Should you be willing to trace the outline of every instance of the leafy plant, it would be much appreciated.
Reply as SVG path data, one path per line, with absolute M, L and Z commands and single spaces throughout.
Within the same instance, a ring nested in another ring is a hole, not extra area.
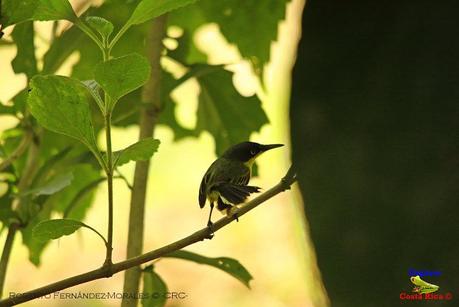
M 203 131 L 209 131 L 215 139 L 217 154 L 231 144 L 248 139 L 251 133 L 260 129 L 268 120 L 257 96 L 244 97 L 239 94 L 232 83 L 232 73 L 222 65 L 210 65 L 191 39 L 200 25 L 216 22 L 229 42 L 236 44 L 242 56 L 251 62 L 255 72 L 261 77 L 263 67 L 269 59 L 269 46 L 276 37 L 278 21 L 283 18 L 287 1 L 267 0 L 262 2 L 233 0 L 222 2 L 210 0 L 176 0 L 108 1 L 99 7 L 91 7 L 85 12 L 75 12 L 67 0 L 3 0 L 1 4 L 0 30 L 15 25 L 11 37 L 18 50 L 12 65 L 15 73 L 25 73 L 29 85 L 13 97 L 9 104 L 0 104 L 0 113 L 15 116 L 18 120 L 17 126 L 1 133 L 0 172 L 7 180 L 8 188 L 0 198 L 0 220 L 8 233 L 0 264 L 0 295 L 3 288 L 8 261 L 15 235 L 20 231 L 32 262 L 36 265 L 40 264 L 42 252 L 49 240 L 71 234 L 81 227 L 90 229 L 103 239 L 106 246 L 106 256 L 101 268 L 83 276 L 74 276 L 72 285 L 107 276 L 162 256 L 178 258 L 214 266 L 234 276 L 247 286 L 252 277 L 238 261 L 230 258 L 210 258 L 178 249 L 210 236 L 206 228 L 165 248 L 140 255 L 142 251 L 131 248 L 131 239 L 141 243 L 143 238 L 143 226 L 137 227 L 143 219 L 144 188 L 147 176 L 148 162 L 158 149 L 161 142 L 153 137 L 153 129 L 156 123 L 172 127 L 176 138 L 196 137 Z M 130 223 L 130 238 L 128 244 L 128 261 L 112 264 L 114 211 L 113 180 L 119 178 L 128 181 L 118 173 L 117 167 L 131 161 L 136 161 L 139 181 L 129 186 L 139 201 L 131 204 L 131 208 L 142 208 Z M 174 114 L 175 102 L 170 95 L 172 91 L 191 78 L 197 79 L 200 89 L 197 126 L 193 129 L 187 129 L 179 125 Z M 108 191 L 108 229 L 105 237 L 93 227 L 82 222 L 91 204 L 95 187 L 106 182 Z M 36 21 L 54 21 L 52 37 L 41 68 L 37 64 L 34 43 L 34 25 Z M 139 125 L 141 138 L 121 151 L 112 151 L 111 128 L 115 126 Z M 168 26 L 177 26 L 183 29 L 183 35 L 177 39 L 178 47 L 174 50 L 164 49 L 162 45 Z M 165 291 L 166 285 L 150 266 L 143 270 L 144 286 Z M 188 70 L 186 74 L 177 80 L 159 64 L 163 56 Z M 70 76 L 59 76 L 54 74 L 73 52 L 80 52 L 80 58 L 73 68 Z M 253 204 L 258 204 L 287 188 L 295 179 L 291 176 L 272 193 Z M 125 288 L 138 289 L 139 275 L 125 279 Z M 69 21 L 73 25 L 60 35 L 55 31 L 62 19 Z M 10 304 L 32 299 L 43 292 L 32 291 L 18 300 L 6 300 Z M 96 134 L 105 133 L 106 151 L 102 151 L 96 141 Z M 45 287 L 47 292 L 71 285 L 59 283 Z M 215 231 L 230 222 L 233 218 L 229 217 L 215 226 Z M 256 36 L 248 36 L 245 29 L 256 29 Z M 154 306 L 163 306 L 166 299 L 153 302 Z M 150 39 L 149 44 L 139 44 L 146 36 Z M 52 214 L 60 214 L 62 219 L 50 219 Z M 259 15 L 254 24 L 253 11 Z M 126 306 L 134 303 L 125 301 Z

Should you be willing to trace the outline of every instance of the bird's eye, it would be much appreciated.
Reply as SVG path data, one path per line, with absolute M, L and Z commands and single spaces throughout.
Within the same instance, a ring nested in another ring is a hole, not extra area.
M 251 156 L 252 155 L 253 156 L 257 154 L 257 150 L 253 149 L 250 151 Z

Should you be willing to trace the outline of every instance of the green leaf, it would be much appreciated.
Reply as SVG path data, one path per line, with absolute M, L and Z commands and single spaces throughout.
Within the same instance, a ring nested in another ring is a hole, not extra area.
M 41 151 L 41 154 L 45 160 L 42 166 L 37 170 L 35 175 L 33 179 L 30 184 L 30 187 L 35 188 L 39 186 L 44 185 L 44 183 L 49 181 L 51 177 L 59 173 L 58 168 L 58 164 L 62 162 L 72 149 L 72 146 L 68 146 L 56 152 L 53 152 L 53 155 L 46 157 L 45 153 Z M 43 142 L 40 144 L 43 145 Z
M 150 159 L 153 155 L 158 149 L 160 142 L 159 140 L 152 138 L 147 138 L 142 140 L 141 140 L 120 151 L 115 152 L 115 165 L 119 166 L 129 162 L 130 161 L 140 161 L 138 160 L 144 161 Z
M 34 38 L 34 31 L 33 22 L 26 22 L 15 26 L 12 33 L 12 37 L 17 47 L 17 56 L 13 59 L 12 64 L 13 69 L 16 74 L 25 73 L 28 78 L 32 78 L 33 76 L 37 74 L 37 64 L 35 55 Z
M 171 11 L 190 4 L 196 2 L 196 0 L 161 0 L 163 1 L 155 0 L 142 0 L 138 5 L 131 16 L 127 23 L 129 25 L 134 25 L 142 23 Z
M 95 189 L 98 185 L 106 180 L 106 178 L 97 178 L 87 184 L 78 190 L 78 191 L 68 203 L 68 204 L 65 208 L 65 210 L 63 215 L 64 219 L 68 217 L 78 219 L 76 218 L 83 219 L 85 216 L 87 210 L 91 203 L 92 198 L 95 192 Z M 72 186 L 73 190 L 77 190 L 78 189 Z
M 72 172 L 68 172 L 66 173 L 62 173 L 55 176 L 50 180 L 43 185 L 32 189 L 21 194 L 23 196 L 32 194 L 36 197 L 42 195 L 51 195 L 61 190 L 70 185 L 74 177 Z
M 85 87 L 80 81 L 66 77 L 47 75 L 47 76 L 35 76 L 30 83 L 31 89 L 28 100 L 28 104 L 30 111 L 40 124 L 49 130 L 75 138 L 87 146 L 100 161 L 101 159 L 97 146 L 89 108 L 89 103 L 88 92 Z
M 33 228 L 41 221 L 49 219 L 51 215 L 52 207 L 45 205 L 38 213 L 31 217 L 27 224 L 27 227 L 21 228 L 21 232 L 23 240 L 23 244 L 28 248 L 29 254 L 29 259 L 34 265 L 39 266 L 40 262 L 41 255 L 48 242 L 40 241 L 33 239 Z
M 177 26 L 185 31 L 183 35 L 177 39 L 179 45 L 176 50 L 167 53 L 169 56 L 183 64 L 207 63 L 207 56 L 200 51 L 194 43 L 193 38 L 196 30 L 201 26 L 207 23 L 207 19 L 201 5 L 202 0 L 200 2 L 195 5 L 190 6 L 173 11 L 168 16 L 168 24 Z
M 200 4 L 207 18 L 207 22 L 214 22 L 218 24 L 222 33 L 229 42 L 235 44 L 238 48 L 242 56 L 250 60 L 258 73 L 262 69 L 263 65 L 269 61 L 270 55 L 271 43 L 277 39 L 278 29 L 280 21 L 285 18 L 286 6 L 289 0 L 247 0 L 243 1 L 235 0 L 220 1 L 208 0 L 203 0 Z
M 86 226 L 82 222 L 74 220 L 66 219 L 54 219 L 52 220 L 46 220 L 39 223 L 34 227 L 32 233 L 34 239 L 41 242 L 45 242 L 49 240 L 57 239 L 63 236 L 72 234 L 81 227 Z
M 196 137 L 197 133 L 194 130 L 186 128 L 180 125 L 177 121 L 175 114 L 176 103 L 172 99 L 168 99 L 167 102 L 162 110 L 158 123 L 159 124 L 165 125 L 172 129 L 174 136 L 174 141 L 180 140 L 186 137 Z
M 18 112 L 24 113 L 27 101 L 28 95 L 28 91 L 27 87 L 16 94 L 12 99 L 15 110 Z
M 93 231 L 106 242 L 103 236 L 92 227 L 81 222 L 76 220 L 68 219 L 54 219 L 52 220 L 46 220 L 42 221 L 35 226 L 32 231 L 32 235 L 34 240 L 41 242 L 45 242 L 49 240 L 57 239 L 63 236 L 69 235 L 73 233 L 81 227 L 85 227 Z
M 86 17 L 85 21 L 94 29 L 104 38 L 107 39 L 113 31 L 114 27 L 112 23 L 104 18 L 96 16 L 88 16 L 90 17 Z
M 263 1 L 253 0 L 248 0 L 244 1 L 236 0 L 217 1 L 213 0 L 201 0 L 196 5 L 182 9 L 176 10 L 171 13 L 169 17 L 169 23 L 181 27 L 192 36 L 199 27 L 205 24 L 212 23 L 216 23 L 229 43 L 235 44 L 243 57 L 251 61 L 256 73 L 261 76 L 263 66 L 270 60 L 270 49 L 272 42 L 277 39 L 279 23 L 285 17 L 287 4 L 290 0 L 267 0 Z M 185 57 L 182 53 L 179 57 L 182 59 L 186 58 L 188 64 L 200 62 L 196 47 L 193 43 L 188 49 L 188 53 Z
M 67 0 L 3 0 L 1 3 L 1 10 L 2 14 L 0 18 L 0 23 L 5 27 L 18 23 L 30 20 L 48 21 L 49 20 L 59 20 L 63 19 L 71 21 L 75 21 L 77 18 L 70 4 Z
M 257 96 L 245 97 L 241 96 L 234 87 L 232 81 L 232 73 L 221 68 L 205 74 L 197 74 L 197 79 L 200 85 L 201 89 L 197 114 L 197 120 L 196 131 L 199 133 L 205 130 L 211 133 L 215 139 L 217 154 L 220 154 L 231 145 L 249 139 L 251 133 L 259 130 L 264 124 L 268 123 L 268 119 L 261 106 L 261 103 Z M 208 69 L 208 65 L 203 65 L 196 68 Z
M 166 283 L 162 279 L 153 269 L 152 265 L 146 267 L 143 271 L 143 285 L 144 283 L 143 293 L 147 295 L 141 299 L 141 303 L 143 307 L 164 307 L 167 299 L 167 295 L 168 289 Z
M 177 258 L 192 261 L 200 264 L 204 264 L 212 266 L 224 271 L 234 277 L 240 281 L 246 286 L 250 288 L 249 283 L 253 278 L 249 272 L 236 260 L 231 258 L 225 257 L 210 258 L 198 254 L 183 250 L 179 250 L 168 254 L 162 257 Z
M 190 64 L 201 63 L 207 63 L 207 56 L 203 53 L 197 49 L 193 42 L 192 36 L 189 31 L 185 30 L 182 36 L 176 39 L 178 44 L 177 48 L 173 50 L 168 50 L 167 55 L 173 59 L 184 65 Z
M 150 76 L 150 64 L 146 58 L 136 53 L 131 54 L 109 60 L 96 65 L 94 73 L 94 78 L 112 99 L 114 103 L 120 98 L 145 84 Z
M 182 83 L 181 81 L 186 81 L 181 79 L 177 80 L 173 77 L 171 73 L 163 69 L 161 77 L 161 90 L 160 90 L 162 105 L 161 115 L 160 115 L 158 120 L 158 124 L 166 125 L 172 129 L 174 133 L 174 142 L 188 136 L 197 136 L 194 130 L 185 128 L 178 123 L 175 114 L 176 103 L 175 102 L 170 95 L 173 90 Z

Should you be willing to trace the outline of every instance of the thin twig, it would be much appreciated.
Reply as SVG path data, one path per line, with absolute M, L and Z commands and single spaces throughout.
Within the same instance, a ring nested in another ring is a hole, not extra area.
M 16 149 L 4 160 L 0 163 L 0 172 L 7 168 L 9 166 L 24 153 L 27 148 L 32 140 L 33 136 L 32 132 L 26 131 L 20 143 Z
M 35 139 L 32 134 L 32 141 L 29 147 L 26 163 L 17 187 L 19 192 L 26 190 L 30 185 L 34 177 L 37 170 L 38 163 L 37 162 L 39 155 L 39 145 L 40 141 L 38 135 L 35 135 Z M 6 274 L 8 266 L 10 255 L 12 251 L 13 242 L 18 229 L 24 225 L 18 225 L 18 223 L 13 223 L 9 225 L 9 229 L 0 261 L 0 297 L 3 292 L 4 282 L 6 278 Z M 13 208 L 16 208 L 16 210 L 25 210 L 21 208 L 23 205 L 22 198 L 17 198 L 13 203 Z
M 233 215 L 224 217 L 214 223 L 212 229 L 206 227 L 184 238 L 163 247 L 129 259 L 121 262 L 115 263 L 110 266 L 106 266 L 50 284 L 0 301 L 0 306 L 11 306 L 26 302 L 45 295 L 94 280 L 110 277 L 119 272 L 159 258 L 174 251 L 176 251 L 203 240 L 212 238 L 213 234 L 230 223 L 276 195 L 286 190 L 290 189 L 290 187 L 296 180 L 296 175 L 292 167 L 291 167 L 285 177 L 276 185 L 233 212 Z
M 14 223 L 12 223 L 9 227 L 7 236 L 2 253 L 0 261 L 0 298 L 2 295 L 3 289 L 6 276 L 6 273 L 11 252 L 16 232 L 19 229 L 18 224 Z
M 129 182 L 127 178 L 120 172 L 118 168 L 115 168 L 115 172 L 118 174 L 112 178 L 117 179 L 121 179 L 132 192 L 133 187 Z

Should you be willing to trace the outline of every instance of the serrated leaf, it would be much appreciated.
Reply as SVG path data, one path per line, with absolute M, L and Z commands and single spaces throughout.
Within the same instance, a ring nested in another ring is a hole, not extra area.
M 23 196 L 32 194 L 36 197 L 42 195 L 51 195 L 61 190 L 70 185 L 74 177 L 72 172 L 68 172 L 66 173 L 58 174 L 52 178 L 48 182 L 38 187 L 32 189 L 21 194 Z
M 224 257 L 211 258 L 207 257 L 191 252 L 183 250 L 179 250 L 168 254 L 162 257 L 177 258 L 192 261 L 200 264 L 204 264 L 212 266 L 224 271 L 234 277 L 240 281 L 246 286 L 250 288 L 249 283 L 253 278 L 249 272 L 236 260 L 232 258 Z
M 35 76 L 30 83 L 31 89 L 28 100 L 28 104 L 30 111 L 40 124 L 49 130 L 75 138 L 87 146 L 96 156 L 100 158 L 100 154 L 97 148 L 95 136 L 90 113 L 88 93 L 85 87 L 80 81 L 66 77 L 48 75 L 46 76 Z
M 164 0 L 160 1 L 156 0 L 142 0 L 137 6 L 127 23 L 128 25 L 134 25 L 142 23 L 171 11 L 190 4 L 196 2 L 196 0 Z
M 96 16 L 90 16 L 85 18 L 85 21 L 103 37 L 108 38 L 113 31 L 114 27 L 112 23 L 104 18 Z
M 73 21 L 77 18 L 70 4 L 67 0 L 20 0 L 22 1 L 14 0 L 3 0 L 1 3 L 1 10 L 2 14 L 0 19 L 0 23 L 5 27 L 15 24 L 30 20 L 48 21 L 49 20 L 59 20 L 63 19 Z
M 105 62 L 100 63 L 95 67 L 94 78 L 112 99 L 114 103 L 120 98 L 145 84 L 150 76 L 150 64 L 146 58 L 136 53 L 131 54 L 111 59 Z
M 281 20 L 285 18 L 286 6 L 289 0 L 267 0 L 263 1 L 253 0 L 247 0 L 243 1 L 235 0 L 221 1 L 207 0 L 203 0 L 200 4 L 208 22 L 214 22 L 218 24 L 222 33 L 229 42 L 235 44 L 243 57 L 249 59 L 258 73 L 269 60 L 271 43 L 277 39 L 278 27 Z M 247 32 L 248 28 L 251 31 Z
M 170 24 L 176 25 L 184 29 L 189 33 L 193 35 L 200 26 L 210 23 L 216 23 L 229 43 L 235 44 L 242 56 L 250 61 L 253 65 L 258 76 L 261 76 L 263 66 L 270 60 L 270 51 L 272 42 L 277 39 L 279 22 L 285 18 L 287 5 L 290 0 L 268 0 L 264 1 L 252 0 L 243 1 L 237 0 L 216 1 L 214 0 L 200 0 L 196 5 L 182 9 L 176 10 L 170 13 L 169 20 Z M 193 43 L 185 58 L 182 54 L 181 59 L 186 58 L 188 64 L 199 62 L 196 52 L 196 47 Z
M 201 90 L 199 97 L 199 106 L 198 106 L 196 131 L 199 133 L 205 130 L 211 133 L 215 140 L 217 154 L 219 155 L 227 148 L 231 145 L 249 139 L 251 133 L 259 130 L 264 124 L 268 123 L 268 119 L 263 109 L 262 109 L 260 100 L 256 96 L 246 97 L 241 96 L 234 87 L 232 80 L 232 73 L 221 68 L 210 73 L 202 74 L 196 74 Z M 206 65 L 202 65 L 202 69 L 208 69 Z
M 143 285 L 144 283 L 143 293 L 147 295 L 142 298 L 141 303 L 143 307 L 162 307 L 166 305 L 167 295 L 168 289 L 166 284 L 160 276 L 153 270 L 153 266 L 151 265 L 143 269 Z
M 144 161 L 150 159 L 153 155 L 158 149 L 160 142 L 159 140 L 152 138 L 147 138 L 142 140 L 141 140 L 120 151 L 115 152 L 115 165 L 119 166 L 129 162 L 130 161 Z
M 16 74 L 25 73 L 28 78 L 32 78 L 33 76 L 37 74 L 37 64 L 35 55 L 34 38 L 34 31 L 33 22 L 26 22 L 15 26 L 12 33 L 12 37 L 17 47 L 17 53 L 15 57 L 12 62 L 13 69 Z

